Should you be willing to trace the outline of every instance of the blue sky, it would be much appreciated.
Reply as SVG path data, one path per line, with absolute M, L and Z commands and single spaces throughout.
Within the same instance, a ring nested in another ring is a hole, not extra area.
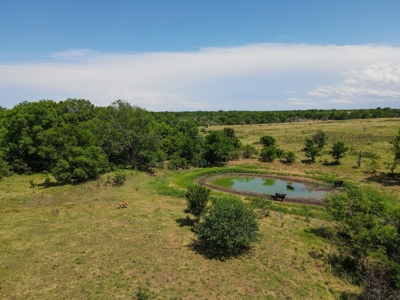
M 323 1 L 319 0 L 288 1 L 217 1 L 101 1 L 42 1 L 1 0 L 0 16 L 0 105 L 10 108 L 21 101 L 36 101 L 42 99 L 62 100 L 68 98 L 85 98 L 98 105 L 108 105 L 116 99 L 123 99 L 149 110 L 274 110 L 319 108 L 330 109 L 389 107 L 400 108 L 400 17 L 400 1 L 350 0 Z

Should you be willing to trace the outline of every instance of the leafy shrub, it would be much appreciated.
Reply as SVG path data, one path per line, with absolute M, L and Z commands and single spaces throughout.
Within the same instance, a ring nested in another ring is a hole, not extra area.
M 252 158 L 252 155 L 257 154 L 258 152 L 256 148 L 254 146 L 250 145 L 245 145 L 242 149 L 242 154 L 243 158 Z
M 170 161 L 168 163 L 168 169 L 172 170 L 176 170 L 183 169 L 187 168 L 187 163 L 186 159 L 181 157 L 176 153 L 174 153 L 171 157 Z
M 274 146 L 276 145 L 276 141 L 275 138 L 274 138 L 270 136 L 262 136 L 260 139 L 260 143 L 265 147 L 269 147 Z
M 291 164 L 295 162 L 296 158 L 296 156 L 294 152 L 292 151 L 288 151 L 285 155 L 285 159 L 287 164 Z
M 260 153 L 261 161 L 266 162 L 273 162 L 277 156 L 276 149 L 274 146 L 270 146 L 268 147 L 264 147 Z
M 318 130 L 317 133 L 312 136 L 312 140 L 316 143 L 319 148 L 323 148 L 326 143 L 327 137 L 325 132 L 321 130 Z
M 204 212 L 206 208 L 210 191 L 209 189 L 203 186 L 199 185 L 192 185 L 191 187 L 190 185 L 186 194 L 187 209 L 186 211 L 194 215 L 195 216 L 197 221 L 201 218 L 200 217 Z
M 258 224 L 256 220 L 256 216 L 251 209 L 240 200 L 225 199 L 221 199 L 213 204 L 208 215 L 206 215 L 203 222 L 197 227 L 196 232 L 199 240 L 210 248 L 222 250 L 223 252 L 230 253 L 237 253 L 244 249 L 249 248 L 252 243 L 259 241 L 260 236 L 258 232 L 259 230 Z
M 112 183 L 113 185 L 118 187 L 123 185 L 126 179 L 126 174 L 123 172 L 117 172 L 114 177 L 113 176 Z
M 97 179 L 101 173 L 107 172 L 109 168 L 108 160 L 104 152 L 100 147 L 91 146 L 87 148 L 73 147 L 69 152 L 64 154 L 64 158 L 58 161 L 52 171 L 53 176 L 59 181 L 65 183 L 69 182 L 71 177 L 78 177 L 80 180 Z
M 333 144 L 333 147 L 330 153 L 337 163 L 338 161 L 339 163 L 339 159 L 345 156 L 345 154 L 349 148 L 345 146 L 343 142 L 337 142 Z
M 11 174 L 10 170 L 10 166 L 4 161 L 0 159 L 0 181 L 3 177 L 8 176 Z
M 305 141 L 305 147 L 302 151 L 306 152 L 305 153 L 305 156 L 311 159 L 312 162 L 315 162 L 315 157 L 319 155 L 320 155 L 321 149 L 317 145 L 312 139 L 306 138 Z

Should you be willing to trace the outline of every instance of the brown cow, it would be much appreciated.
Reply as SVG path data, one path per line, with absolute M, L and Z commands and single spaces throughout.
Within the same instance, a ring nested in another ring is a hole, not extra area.
M 119 210 L 121 208 L 128 208 L 128 202 L 124 201 L 123 202 L 119 202 L 119 208 L 118 206 Z

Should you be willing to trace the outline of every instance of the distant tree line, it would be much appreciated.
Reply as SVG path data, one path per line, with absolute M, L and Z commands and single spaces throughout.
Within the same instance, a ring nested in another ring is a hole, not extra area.
M 280 123 L 289 122 L 328 120 L 341 120 L 358 119 L 381 118 L 389 118 L 400 117 L 400 109 L 395 109 L 387 107 L 383 108 L 378 107 L 374 109 L 338 110 L 334 109 L 330 110 L 319 110 L 315 109 L 305 110 L 281 111 L 204 111 L 182 112 L 151 112 L 156 120 L 171 125 L 177 124 L 183 120 L 190 120 L 198 126 L 223 125 L 258 124 Z
M 360 117 L 391 117 L 400 116 L 400 110 L 385 108 L 367 110 L 339 111 L 334 110 L 326 111 L 318 110 L 275 112 L 166 112 L 154 113 L 132 105 L 119 99 L 106 107 L 97 107 L 87 100 L 81 99 L 68 99 L 64 101 L 43 100 L 36 102 L 23 102 L 10 109 L 0 108 L 0 178 L 12 172 L 20 173 L 43 172 L 51 173 L 60 182 L 66 183 L 72 179 L 79 181 L 97 178 L 101 174 L 117 168 L 129 168 L 137 170 L 151 171 L 166 162 L 169 169 L 184 169 L 191 166 L 202 167 L 224 164 L 230 159 L 249 158 L 259 153 L 253 145 L 242 145 L 232 128 L 228 127 L 218 131 L 199 130 L 199 125 L 210 124 L 227 124 L 279 122 L 309 119 L 340 119 Z M 271 162 L 277 158 L 288 165 L 296 160 L 295 153 L 281 151 L 273 137 L 263 136 L 259 142 L 264 146 L 259 155 L 262 161 Z M 306 140 L 304 152 L 314 162 L 326 141 L 325 132 L 319 131 L 316 135 Z M 337 143 L 331 152 L 337 163 L 348 149 L 343 143 Z M 391 167 L 392 173 L 399 163 L 399 138 L 392 142 L 396 153 Z

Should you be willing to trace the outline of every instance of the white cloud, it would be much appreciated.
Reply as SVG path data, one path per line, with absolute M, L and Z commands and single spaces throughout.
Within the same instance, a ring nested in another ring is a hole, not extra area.
M 324 102 L 329 103 L 366 103 L 383 102 L 388 99 L 391 100 L 400 101 L 400 62 L 393 63 L 383 62 L 385 63 L 367 65 L 359 70 L 351 70 L 343 73 L 344 77 L 342 82 L 338 84 L 329 86 L 327 85 L 318 86 L 316 89 L 312 90 L 308 93 L 311 97 L 320 98 L 339 98 L 342 100 L 329 100 Z
M 102 53 L 90 50 L 71 50 L 55 53 L 42 60 L 6 63 L 0 63 L 0 97 L 1 105 L 11 106 L 23 100 L 36 101 L 39 94 L 46 99 L 62 100 L 68 97 L 85 98 L 98 105 L 107 105 L 117 99 L 123 99 L 151 110 L 216 110 L 220 109 L 245 110 L 265 109 L 266 102 L 269 109 L 292 109 L 291 105 L 297 105 L 303 108 L 339 108 L 343 104 L 364 105 L 376 99 L 396 104 L 400 99 L 400 48 L 374 45 L 343 46 L 329 45 L 285 44 L 256 44 L 226 48 L 207 48 L 191 52 L 123 53 Z M 288 94 L 297 97 L 287 98 Z

